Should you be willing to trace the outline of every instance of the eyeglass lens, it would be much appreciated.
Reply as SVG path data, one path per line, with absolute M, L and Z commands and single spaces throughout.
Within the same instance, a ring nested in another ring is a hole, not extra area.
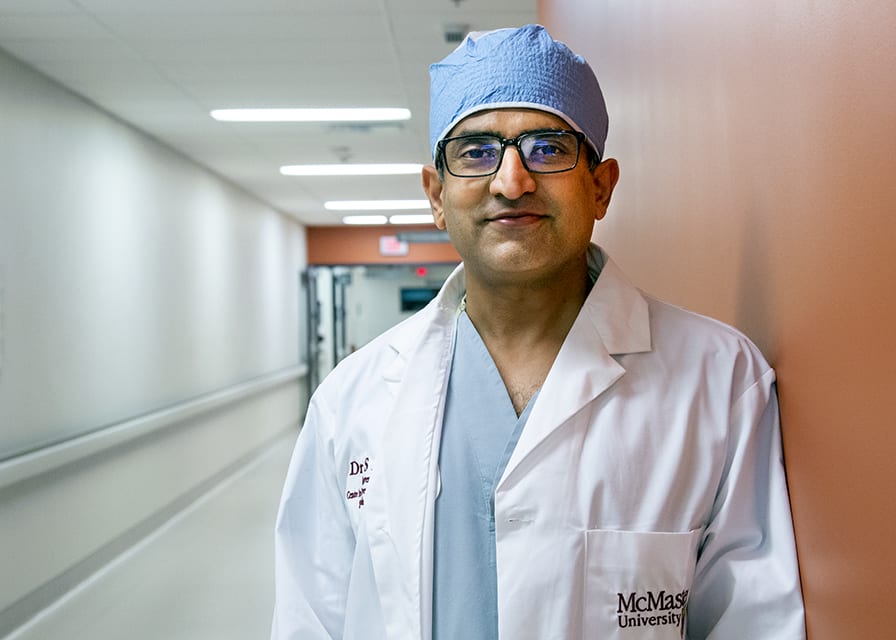
M 535 132 L 524 134 L 513 140 L 503 140 L 497 136 L 483 135 L 462 136 L 445 141 L 444 150 L 445 162 L 450 173 L 460 176 L 479 176 L 488 175 L 495 172 L 500 165 L 505 145 L 515 145 L 521 154 L 524 164 L 529 171 L 540 173 L 549 173 L 570 170 L 576 165 L 579 148 L 579 138 L 571 132 Z

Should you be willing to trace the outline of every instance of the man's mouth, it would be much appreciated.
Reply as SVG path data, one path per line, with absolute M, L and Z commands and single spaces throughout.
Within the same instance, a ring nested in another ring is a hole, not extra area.
M 506 211 L 489 216 L 484 220 L 488 223 L 496 223 L 508 226 L 520 226 L 537 222 L 547 217 L 546 215 L 528 211 Z

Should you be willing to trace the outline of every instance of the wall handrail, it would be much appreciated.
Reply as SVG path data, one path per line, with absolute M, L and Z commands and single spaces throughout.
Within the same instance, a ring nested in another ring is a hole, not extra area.
M 193 398 L 159 410 L 110 425 L 0 461 L 0 489 L 56 469 L 76 460 L 111 448 L 126 442 L 160 430 L 198 415 L 261 393 L 278 386 L 299 380 L 307 374 L 307 365 L 298 365 Z

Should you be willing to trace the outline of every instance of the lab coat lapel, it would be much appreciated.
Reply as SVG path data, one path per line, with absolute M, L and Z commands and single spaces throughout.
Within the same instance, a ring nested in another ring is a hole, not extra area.
M 648 307 L 645 299 L 626 279 L 619 268 L 594 245 L 591 260 L 603 265 L 599 276 L 565 341 L 543 385 L 499 484 L 503 484 L 530 454 L 552 433 L 624 375 L 625 370 L 613 356 L 623 354 L 649 351 L 651 347 Z
M 395 396 L 380 448 L 378 471 L 382 484 L 378 491 L 369 492 L 366 517 L 371 557 L 389 637 L 409 637 L 428 638 L 430 631 L 432 531 L 438 469 L 437 462 L 445 393 L 451 363 L 457 308 L 463 288 L 463 278 L 452 276 L 431 308 L 413 319 L 422 325 L 419 331 L 404 331 L 393 345 L 397 353 L 395 362 L 383 372 L 388 386 Z

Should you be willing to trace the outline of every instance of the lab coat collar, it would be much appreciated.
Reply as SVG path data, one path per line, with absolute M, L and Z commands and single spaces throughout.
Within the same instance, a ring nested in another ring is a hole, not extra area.
M 595 244 L 591 244 L 587 255 L 589 272 L 596 281 L 579 314 L 576 325 L 588 321 L 600 338 L 601 350 L 612 356 L 651 351 L 651 337 L 649 317 L 646 300 L 604 250 Z M 465 277 L 463 265 L 459 265 L 448 278 L 433 303 L 405 322 L 405 330 L 395 332 L 390 343 L 397 356 L 383 374 L 386 380 L 398 384 L 404 377 L 409 355 L 419 342 L 422 332 L 434 323 L 454 319 L 459 311 L 459 306 L 465 292 Z
M 466 289 L 463 266 L 461 263 L 448 277 L 434 300 L 425 308 L 402 323 L 401 330 L 394 331 L 390 343 L 391 348 L 395 351 L 396 357 L 383 373 L 384 378 L 389 382 L 397 384 L 403 380 L 411 352 L 417 347 L 424 332 L 434 324 L 441 326 L 455 319 L 460 310 L 460 304 Z
M 498 490 L 516 473 L 525 471 L 527 458 L 549 435 L 610 387 L 625 374 L 625 370 L 614 356 L 650 351 L 651 341 L 648 306 L 643 296 L 632 286 L 612 260 L 597 245 L 591 245 L 588 258 L 590 273 L 599 272 L 596 281 L 562 346 L 540 391 L 529 418 L 498 485 Z
M 608 352 L 612 355 L 650 351 L 650 322 L 647 312 L 647 304 L 640 292 L 634 287 L 619 267 L 601 247 L 593 243 L 588 250 L 588 271 L 596 281 L 580 314 L 590 316 Z M 420 313 L 404 322 L 417 324 L 421 330 L 440 316 L 454 317 L 466 290 L 464 268 L 461 263 L 448 277 L 432 304 Z M 419 331 L 402 331 L 396 333 L 391 346 L 399 356 L 406 356 L 419 339 Z M 401 379 L 405 358 L 401 357 L 385 373 L 387 379 Z
M 584 317 L 590 318 L 608 353 L 612 355 L 646 352 L 651 351 L 651 335 L 647 303 L 642 294 L 633 286 L 619 267 L 599 246 L 592 244 L 588 256 L 589 273 L 598 272 L 597 279 L 579 315 L 580 319 Z

